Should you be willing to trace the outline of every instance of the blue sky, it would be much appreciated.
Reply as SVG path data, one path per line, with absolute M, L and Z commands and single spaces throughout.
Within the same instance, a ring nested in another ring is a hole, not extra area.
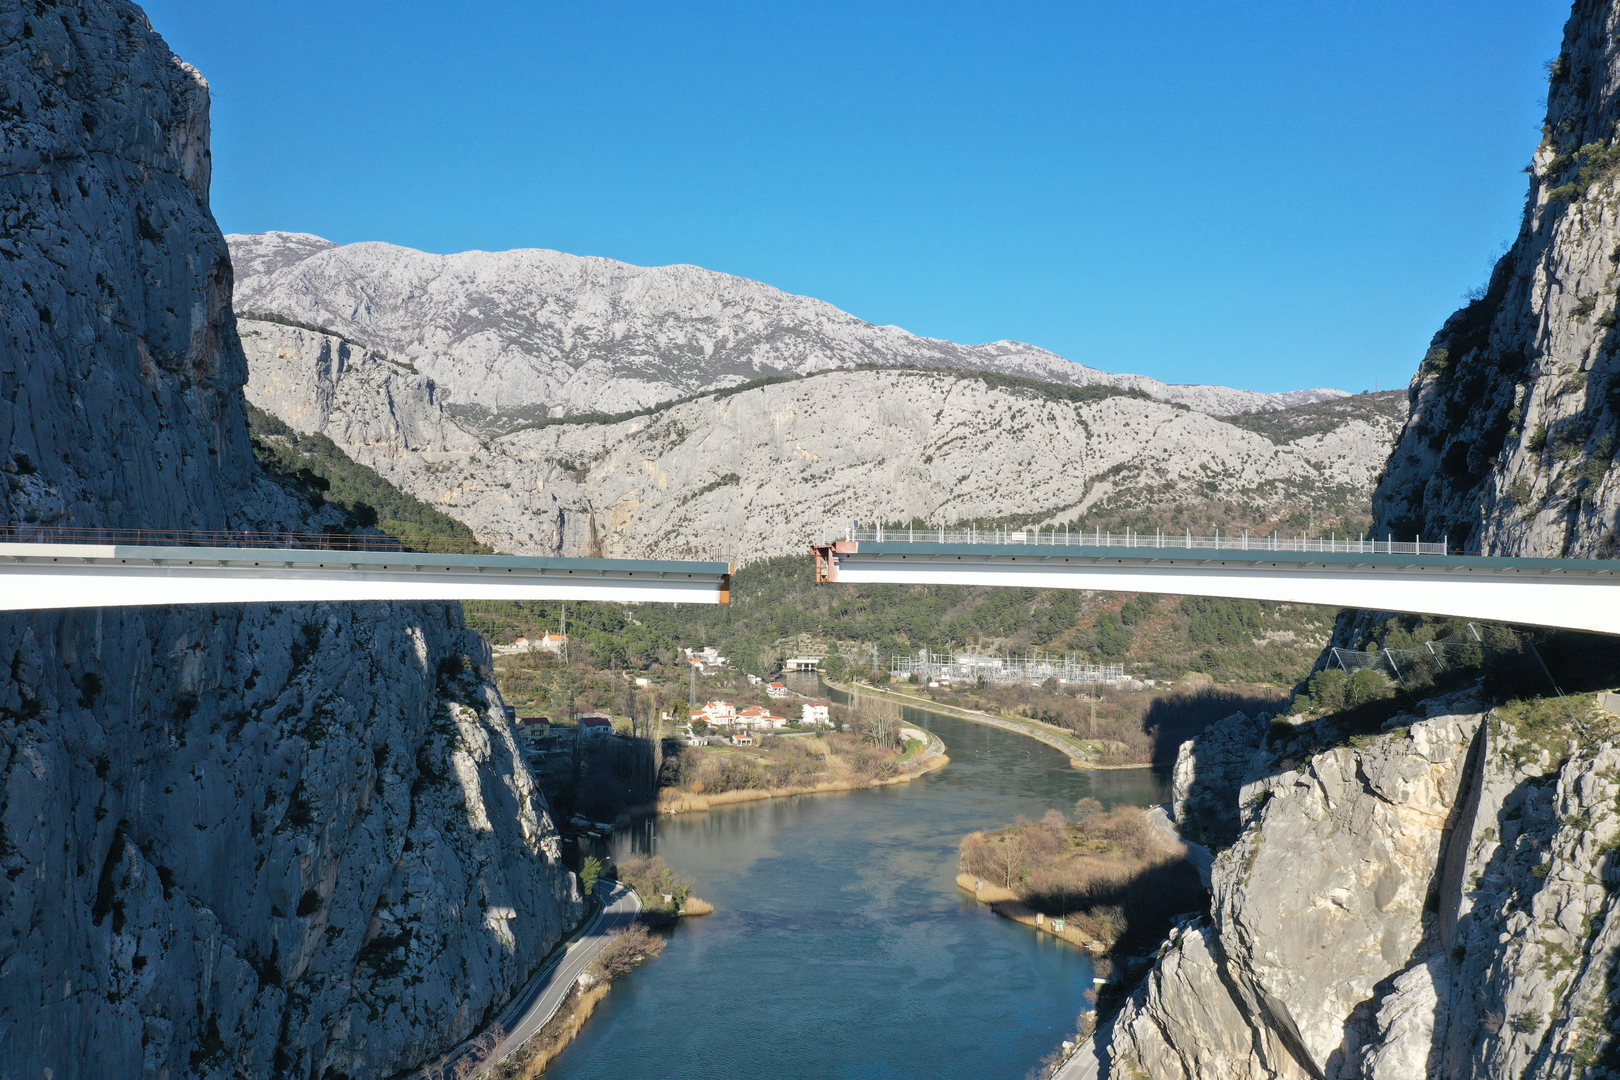
M 1517 228 L 1545 99 L 1544 62 L 1557 54 L 1568 4 L 1536 0 L 1303 0 L 1021 3 L 514 2 L 158 0 L 144 6 L 173 49 L 204 72 L 214 89 L 214 210 L 225 231 L 304 230 L 341 242 L 382 240 L 436 252 L 539 246 L 645 264 L 692 263 L 819 297 L 870 321 L 964 342 L 1017 338 L 1105 369 L 1272 391 L 1327 384 L 1354 391 L 1405 385 L 1432 334 Z

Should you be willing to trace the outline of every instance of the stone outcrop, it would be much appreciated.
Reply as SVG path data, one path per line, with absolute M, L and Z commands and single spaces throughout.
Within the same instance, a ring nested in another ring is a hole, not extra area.
M 1247 821 L 1241 839 L 1215 861 L 1212 915 L 1170 938 L 1157 966 L 1098 1040 L 1120 1076 L 1139 1068 L 1154 1077 L 1485 1078 L 1582 1076 L 1608 1058 L 1618 1007 L 1611 995 L 1620 933 L 1613 920 L 1619 876 L 1611 855 L 1620 844 L 1620 743 L 1603 739 L 1563 760 L 1497 715 L 1464 714 L 1417 719 L 1382 736 L 1298 758 L 1299 745 L 1276 747 L 1255 762 L 1237 800 Z
M 1253 720 L 1241 711 L 1211 725 L 1195 740 L 1189 740 L 1180 745 L 1173 771 L 1173 821 L 1186 837 L 1216 849 L 1229 847 L 1243 829 L 1237 791 L 1258 759 L 1266 760 L 1264 745 L 1269 717 L 1263 714 Z
M 655 550 L 684 545 L 719 550 L 741 561 L 799 551 L 806 540 L 840 528 L 852 517 L 949 523 L 1022 516 L 1053 526 L 1086 514 L 1155 515 L 1183 506 L 1189 527 L 1205 529 L 1245 512 L 1256 527 L 1306 505 L 1358 516 L 1403 414 L 1383 401 L 1293 437 L 1268 435 L 1183 407 L 1121 394 L 1069 401 L 1060 394 L 943 371 L 841 371 L 695 400 L 618 422 L 553 424 L 496 436 L 474 433 L 446 411 L 438 379 L 334 336 L 266 321 L 239 321 L 250 364 L 249 399 L 301 431 L 322 433 L 400 487 L 470 525 L 483 539 L 520 550 L 600 542 L 610 549 Z
M 577 884 L 559 862 L 556 832 L 498 713 L 483 642 L 463 628 L 456 605 L 287 605 L 59 611 L 0 616 L 0 1076 L 15 1077 L 375 1077 L 410 1068 L 468 1035 L 523 980 L 581 912 Z M 247 435 L 242 394 L 247 369 L 232 319 L 229 254 L 209 212 L 208 89 L 198 73 L 174 58 L 133 3 L 0 3 L 0 150 L 0 525 L 300 529 L 330 525 L 259 474 Z
M 750 380 L 860 366 L 986 370 L 1075 386 L 1110 385 L 1219 415 L 1280 408 L 1344 396 L 1342 391 L 1321 389 L 1269 394 L 1217 386 L 1172 385 L 1141 376 L 1107 373 L 1017 341 L 967 345 L 917 336 L 897 327 L 869 324 L 814 298 L 790 295 L 764 284 L 687 265 L 651 268 L 546 250 L 433 254 L 378 242 L 340 246 L 308 234 L 274 233 L 229 236 L 237 277 L 237 311 L 273 314 L 332 330 L 369 350 L 379 350 L 431 377 L 465 423 L 492 434 L 543 417 L 637 409 Z

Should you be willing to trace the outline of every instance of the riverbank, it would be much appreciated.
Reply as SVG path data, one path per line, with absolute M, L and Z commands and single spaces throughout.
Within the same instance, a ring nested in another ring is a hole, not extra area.
M 1085 741 L 1077 738 L 1063 729 L 1031 720 L 1015 720 L 940 702 L 922 696 L 863 685 L 843 684 L 823 679 L 827 686 L 852 696 L 869 695 L 901 703 L 913 708 L 952 716 L 997 727 L 1030 737 L 1066 754 L 1072 767 L 1079 770 L 1151 769 L 1152 762 L 1120 764 L 1103 764 L 1095 761 Z
M 1000 915 L 1080 945 L 1095 954 L 1131 955 L 1160 940 L 1175 916 L 1200 908 L 1205 898 L 1204 886 L 1187 844 L 1158 824 L 1156 812 L 1120 806 L 1108 812 L 1097 799 L 1077 800 L 1072 821 L 1055 808 L 1047 811 L 1039 822 L 1023 819 L 1001 830 L 967 833 L 960 846 L 958 886 Z
M 861 790 L 908 782 L 920 776 L 945 767 L 950 761 L 943 741 L 931 732 L 927 732 L 930 738 L 929 745 L 915 757 L 902 763 L 901 771 L 892 776 L 868 779 L 823 781 L 811 784 L 785 786 L 778 788 L 752 788 L 710 793 L 665 789 L 658 794 L 657 813 L 674 814 L 705 811 L 715 807 L 755 801 L 839 791 Z
M 1085 949 L 1096 957 L 1108 952 L 1109 943 L 1094 938 L 1064 920 L 1050 918 L 1032 908 L 1012 890 L 1000 887 L 964 872 L 957 875 L 956 880 L 958 887 L 992 910 L 997 915 L 1033 928 Z
M 950 716 L 915 713 L 898 722 L 931 730 L 941 738 L 953 764 L 914 782 L 823 798 L 765 800 L 692 813 L 641 818 L 612 836 L 613 862 L 652 849 L 698 882 L 717 915 L 683 924 L 662 957 L 603 999 L 570 1048 L 549 1066 L 543 1080 L 590 1080 L 649 1071 L 637 1063 L 676 1061 L 683 1076 L 741 1077 L 768 1071 L 773 1080 L 811 1080 L 846 1075 L 1022 1077 L 1051 1051 L 1058 1032 L 1070 1032 L 1100 962 L 1082 947 L 1062 944 L 968 904 L 953 879 L 961 835 L 1093 795 L 1139 807 L 1165 801 L 1163 782 L 1151 771 L 1083 774 L 1067 768 L 1067 756 L 1012 732 Z M 792 1002 L 738 1035 L 738 1017 L 759 1016 L 761 987 L 790 985 Z M 905 943 L 903 963 L 891 962 L 897 942 Z

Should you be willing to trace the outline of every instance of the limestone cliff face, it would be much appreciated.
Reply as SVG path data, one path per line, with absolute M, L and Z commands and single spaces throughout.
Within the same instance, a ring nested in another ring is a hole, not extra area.
M 381 1077 L 412 1066 L 465 1036 L 533 969 L 581 908 L 544 805 L 494 709 L 484 647 L 451 604 L 110 609 L 0 616 L 0 1077 Z M 207 85 L 173 56 L 132 3 L 0 3 L 0 524 L 205 528 L 321 526 L 258 474 L 247 438 L 241 392 L 247 368 L 230 314 L 231 274 L 226 248 L 208 210 Z
M 250 360 L 249 399 L 301 430 L 325 433 L 353 457 L 499 544 L 523 548 L 586 543 L 590 537 L 627 549 L 690 545 L 716 549 L 742 560 L 802 551 L 804 543 L 853 517 L 949 523 L 1020 515 L 1054 525 L 1094 511 L 1142 516 L 1184 506 L 1189 527 L 1206 529 L 1241 512 L 1257 527 L 1298 507 L 1336 508 L 1357 518 L 1400 420 L 1370 407 L 1312 432 L 1276 439 L 1185 407 L 1125 395 L 1073 402 L 967 375 L 914 371 L 840 371 L 682 403 L 649 415 L 610 423 L 561 424 L 491 436 L 472 433 L 447 412 L 436 380 L 389 356 L 323 333 L 245 318 L 239 323 Z
M 1620 744 L 1606 739 L 1569 757 L 1526 739 L 1500 717 L 1446 711 L 1466 702 L 1433 702 L 1438 714 L 1362 743 L 1304 756 L 1301 745 L 1265 746 L 1257 736 L 1237 805 L 1245 823 L 1242 837 L 1215 860 L 1213 913 L 1172 936 L 1152 973 L 1097 1042 L 1118 1076 L 1141 1070 L 1158 1080 L 1204 1078 L 1539 1078 L 1589 1076 L 1593 1067 L 1612 1064 L 1613 982 L 1620 932 L 1614 916 L 1620 877 L 1610 855 L 1620 841 Z
M 1620 273 L 1620 67 L 1620 13 L 1608 0 L 1581 0 L 1574 5 L 1560 54 L 1553 64 L 1544 139 L 1532 157 L 1530 190 L 1519 237 L 1496 266 L 1483 295 L 1452 316 L 1436 336 L 1410 388 L 1413 412 L 1374 500 L 1380 528 L 1402 536 L 1449 537 L 1455 546 L 1502 555 L 1612 557 L 1620 553 L 1620 471 L 1614 463 L 1620 444 L 1620 327 L 1616 313 Z

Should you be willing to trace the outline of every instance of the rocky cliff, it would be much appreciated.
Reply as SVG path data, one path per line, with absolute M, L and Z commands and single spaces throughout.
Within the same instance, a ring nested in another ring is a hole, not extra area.
M 1436 335 L 1410 387 L 1412 414 L 1376 494 L 1375 507 L 1381 528 L 1405 536 L 1449 537 L 1454 545 L 1499 554 L 1612 557 L 1620 553 L 1620 471 L 1615 464 L 1620 442 L 1620 152 L 1620 57 L 1615 49 L 1616 13 L 1611 3 L 1583 0 L 1574 6 L 1559 56 L 1551 63 L 1547 121 L 1528 170 L 1532 177 L 1520 234 L 1496 266 L 1482 295 L 1452 316 Z
M 374 1077 L 411 1067 L 468 1034 L 534 968 L 580 911 L 575 881 L 559 862 L 556 835 L 494 705 L 483 642 L 463 629 L 455 605 L 235 606 L 46 612 L 0 618 L 0 1077 Z M 229 254 L 209 212 L 208 87 L 196 72 L 173 57 L 133 3 L 0 3 L 0 523 L 219 529 L 320 527 L 321 521 L 258 474 L 247 435 L 242 394 L 247 368 L 233 324 Z
M 1291 513 L 1313 507 L 1324 530 L 1344 521 L 1364 522 L 1367 494 L 1405 412 L 1398 402 L 1366 395 L 1306 407 L 1339 410 L 1293 428 L 1287 412 L 1260 414 L 1275 423 L 1249 426 L 1109 387 L 1073 388 L 949 372 L 908 370 L 838 371 L 690 400 L 628 419 L 587 423 L 552 423 L 489 436 L 469 429 L 444 403 L 437 378 L 334 335 L 246 317 L 239 322 L 250 363 L 249 399 L 297 429 L 326 434 L 353 457 L 501 545 L 524 549 L 597 541 L 617 549 L 710 548 L 744 561 L 792 552 L 853 518 L 939 523 L 1012 519 L 1050 526 L 1079 519 L 1154 520 L 1202 531 L 1219 526 L 1267 531 Z
M 1476 1078 L 1593 1076 L 1617 1063 L 1613 1030 L 1620 1008 L 1613 995 L 1620 925 L 1614 917 L 1620 874 L 1612 855 L 1620 843 L 1620 749 L 1612 721 L 1589 713 L 1578 726 L 1560 713 L 1548 727 L 1511 712 L 1482 713 L 1475 702 L 1457 698 L 1429 703 L 1435 715 L 1401 717 L 1390 733 L 1322 750 L 1303 737 L 1269 742 L 1253 727 L 1252 752 L 1235 799 L 1242 836 L 1215 860 L 1212 912 L 1172 935 L 1152 972 L 1097 1041 L 1114 1075 L 1171 1078 Z M 1571 737 L 1597 735 L 1571 753 Z
M 1071 1076 L 1102 1062 L 1111 1075 L 1169 1077 L 1568 1078 L 1620 1075 L 1619 868 L 1620 720 L 1581 699 L 1491 705 L 1477 688 L 1416 705 L 1375 735 L 1349 736 L 1330 720 L 1294 729 L 1230 720 L 1184 751 L 1177 769 L 1179 813 L 1227 847 L 1215 861 L 1212 910 L 1167 942 L 1150 976 L 1070 1067 Z M 1489 554 L 1603 557 L 1619 555 L 1620 476 L 1614 461 L 1620 430 L 1620 141 L 1620 11 L 1612 0 L 1577 0 L 1550 75 L 1548 120 L 1529 171 L 1532 179 L 1521 232 L 1480 295 L 1445 323 L 1427 352 L 1408 392 L 1413 411 L 1375 492 L 1376 531 L 1437 538 Z M 1354 639 L 1376 619 L 1342 619 L 1340 635 Z
M 1319 389 L 1270 395 L 1218 386 L 1177 386 L 1141 376 L 1107 373 L 1017 341 L 967 345 L 917 336 L 894 326 L 874 326 L 813 298 L 789 295 L 764 284 L 691 266 L 644 267 L 544 250 L 431 254 L 383 243 L 340 245 L 306 234 L 274 232 L 228 237 L 237 274 L 237 311 L 270 313 L 334 331 L 366 348 L 379 350 L 429 376 L 459 419 L 481 433 L 498 433 L 531 420 L 577 413 L 627 411 L 764 377 L 864 366 L 900 366 L 994 371 L 1075 386 L 1114 385 L 1220 416 L 1342 397 L 1342 391 Z

